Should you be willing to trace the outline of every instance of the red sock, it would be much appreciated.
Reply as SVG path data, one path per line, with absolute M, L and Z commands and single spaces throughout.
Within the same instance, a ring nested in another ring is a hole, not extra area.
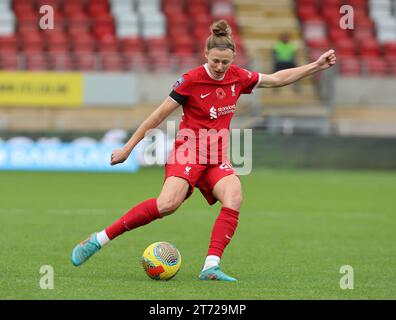
M 134 207 L 118 220 L 111 225 L 105 229 L 107 235 L 111 240 L 120 235 L 126 231 L 134 229 L 147 224 L 156 219 L 161 218 L 157 205 L 155 197 L 142 202 Z
M 212 232 L 209 246 L 208 255 L 213 255 L 217 256 L 221 258 L 224 250 L 230 241 L 236 229 L 238 224 L 238 220 L 239 212 L 222 206 L 221 212 L 215 222 Z

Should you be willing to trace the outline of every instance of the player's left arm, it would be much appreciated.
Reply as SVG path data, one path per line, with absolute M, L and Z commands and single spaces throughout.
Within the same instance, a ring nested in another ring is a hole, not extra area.
M 288 85 L 297 81 L 305 77 L 313 74 L 320 71 L 328 69 L 336 63 L 336 56 L 334 50 L 329 50 L 323 54 L 314 62 L 298 67 L 281 70 L 272 74 L 261 74 L 260 78 L 260 82 L 257 87 L 260 88 L 267 88 L 280 87 Z

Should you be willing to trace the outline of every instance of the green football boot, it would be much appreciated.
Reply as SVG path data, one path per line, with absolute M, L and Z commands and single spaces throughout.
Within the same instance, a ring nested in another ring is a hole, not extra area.
M 87 260 L 94 254 L 99 250 L 101 249 L 101 246 L 97 240 L 97 236 L 96 238 L 97 233 L 93 233 L 89 238 L 75 246 L 75 247 L 72 252 L 71 259 L 72 262 L 74 266 L 78 266 L 82 264 Z
M 223 272 L 221 271 L 219 266 L 215 266 L 205 270 L 200 273 L 199 278 L 201 280 L 216 280 L 234 282 L 238 280 L 234 278 L 229 276 Z

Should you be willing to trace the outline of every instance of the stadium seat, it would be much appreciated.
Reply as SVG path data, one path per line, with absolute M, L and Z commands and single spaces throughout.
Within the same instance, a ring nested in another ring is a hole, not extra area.
M 310 20 L 315 20 L 320 19 L 320 16 L 317 8 L 310 5 L 302 5 L 297 8 L 297 14 L 303 23 Z
M 366 40 L 366 41 L 359 42 L 358 49 L 360 56 L 364 58 L 365 57 L 379 57 L 380 55 L 380 47 L 376 40 L 370 41 Z
M 324 20 L 320 18 L 314 18 L 316 19 L 312 19 L 304 21 L 303 26 L 302 25 L 304 39 L 307 40 L 323 39 L 327 38 L 327 28 L 326 24 Z
M 393 76 L 396 76 L 396 60 L 392 58 L 392 59 L 388 61 L 388 66 L 389 74 Z
M 129 38 L 124 38 L 120 40 L 120 50 L 125 53 L 128 54 L 139 53 L 143 54 L 145 49 L 143 40 L 139 37 L 131 37 Z
M 116 53 L 109 54 L 107 53 L 102 53 L 101 56 L 100 54 L 102 66 L 104 71 L 123 71 L 124 69 L 124 61 L 122 56 Z
M 359 76 L 361 73 L 361 68 L 360 61 L 356 59 L 340 59 L 339 62 L 339 68 L 340 74 L 344 75 L 345 76 Z
M 75 60 L 76 66 L 78 70 L 87 71 L 95 71 L 97 68 L 96 56 L 94 54 L 90 53 L 86 53 L 84 54 L 80 53 L 75 55 Z
M 330 29 L 328 32 L 329 40 L 335 43 L 341 40 L 343 41 L 351 39 L 350 38 L 350 34 L 347 30 L 339 29 L 341 28 L 338 28 L 334 29 Z
M 150 70 L 151 63 L 150 62 L 147 55 L 145 54 L 135 53 L 131 54 L 127 53 L 128 54 L 123 54 L 123 55 L 125 62 L 125 70 L 131 71 L 142 72 L 146 72 Z
M 382 76 L 386 75 L 387 71 L 387 65 L 385 61 L 381 58 L 377 58 L 371 57 L 372 58 L 367 58 L 363 60 L 363 66 L 364 72 L 365 72 L 369 75 Z
M 20 68 L 20 64 L 19 57 L 15 52 L 11 53 L 12 54 L 6 52 L 4 53 L 0 51 L 0 69 L 5 70 L 17 70 Z
M 383 49 L 384 55 L 391 55 L 396 54 L 396 41 L 394 42 L 388 42 L 383 44 Z
M 69 53 L 65 52 L 64 53 L 56 52 L 49 52 L 49 61 L 50 67 L 52 70 L 63 71 L 73 70 L 75 68 L 74 63 L 74 61 Z
M 82 1 L 72 1 L 74 2 L 68 1 L 64 1 L 63 4 L 63 11 L 67 17 L 72 17 L 76 15 L 79 15 L 84 13 L 85 9 Z
M 116 22 L 115 21 L 117 28 L 116 33 L 119 38 L 132 37 L 139 37 L 140 33 L 139 18 L 137 14 L 130 12 L 123 12 L 115 16 Z
M 38 52 L 25 52 L 25 61 L 26 69 L 34 71 L 41 71 L 48 70 L 49 68 L 48 60 L 46 56 L 42 53 Z

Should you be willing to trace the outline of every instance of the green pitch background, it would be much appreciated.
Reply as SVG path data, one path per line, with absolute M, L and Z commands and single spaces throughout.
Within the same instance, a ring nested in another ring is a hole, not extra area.
M 198 190 L 175 214 L 139 229 L 125 234 L 103 249 L 82 266 L 77 268 L 70 263 L 70 253 L 75 244 L 84 239 L 92 232 L 103 229 L 127 211 L 130 207 L 144 199 L 157 196 L 163 181 L 163 169 L 142 169 L 136 174 L 59 173 L 0 172 L 0 218 L 2 238 L 0 245 L 1 254 L 0 299 L 396 299 L 396 172 L 255 170 L 251 175 L 242 177 L 244 192 L 244 202 L 237 231 L 222 260 L 222 269 L 240 280 L 236 283 L 202 282 L 197 277 L 206 254 L 211 228 L 219 210 L 219 204 L 209 208 Z M 153 281 L 146 276 L 140 264 L 140 257 L 146 246 L 155 241 L 168 241 L 178 246 L 183 259 L 181 270 L 175 278 L 167 282 Z M 348 264 L 354 269 L 354 290 L 340 290 L 340 267 Z M 54 269 L 54 290 L 44 290 L 39 287 L 42 265 L 51 265 Z

